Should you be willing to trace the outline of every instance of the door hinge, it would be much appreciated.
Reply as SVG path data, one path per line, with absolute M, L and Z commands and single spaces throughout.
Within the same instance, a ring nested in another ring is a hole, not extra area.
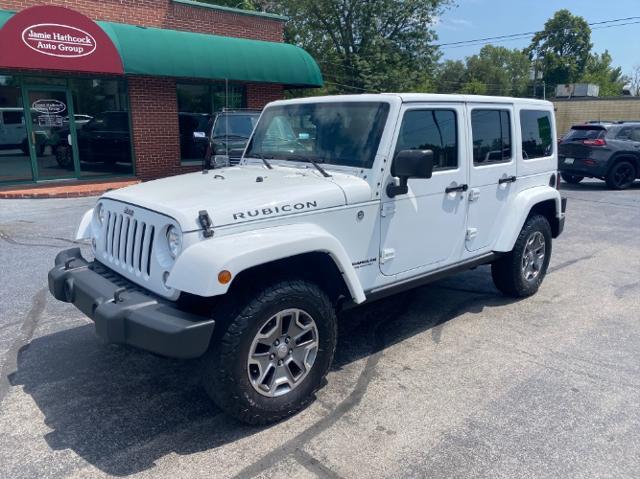
M 386 248 L 381 251 L 380 256 L 380 263 L 383 264 L 388 261 L 392 260 L 395 256 L 395 249 L 391 248 Z
M 472 188 L 469 192 L 468 196 L 469 200 L 469 202 L 477 201 L 479 199 L 480 193 L 480 189 L 476 188 Z
M 392 215 L 395 211 L 396 207 L 395 206 L 395 202 L 387 202 L 389 203 L 384 203 L 381 208 L 381 216 L 384 217 Z
M 477 228 L 468 228 L 466 232 L 466 240 L 469 241 L 473 240 L 477 235 L 478 231 Z

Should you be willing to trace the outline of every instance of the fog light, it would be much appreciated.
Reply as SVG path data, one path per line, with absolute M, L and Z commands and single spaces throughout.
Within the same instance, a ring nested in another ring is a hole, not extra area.
M 231 281 L 232 277 L 232 273 L 226 270 L 224 270 L 218 273 L 218 280 L 220 284 L 227 284 Z

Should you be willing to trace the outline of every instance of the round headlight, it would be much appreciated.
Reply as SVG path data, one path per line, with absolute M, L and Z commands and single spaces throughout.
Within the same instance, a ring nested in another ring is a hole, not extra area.
M 180 252 L 182 244 L 182 236 L 180 231 L 173 225 L 168 227 L 166 235 L 167 240 L 167 244 L 169 252 L 172 258 L 176 258 Z
M 96 217 L 98 221 L 98 222 L 101 226 L 104 222 L 105 216 L 105 212 L 103 207 L 101 203 L 97 203 L 99 204 L 96 207 Z

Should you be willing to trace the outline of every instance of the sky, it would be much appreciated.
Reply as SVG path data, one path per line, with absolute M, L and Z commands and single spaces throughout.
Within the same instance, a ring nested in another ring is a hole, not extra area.
M 573 14 L 583 16 L 588 23 L 635 16 L 640 16 L 640 0 L 470 0 L 456 0 L 457 6 L 453 6 L 442 13 L 438 19 L 435 29 L 439 37 L 436 43 L 447 43 L 486 37 L 542 30 L 545 22 L 558 10 L 566 8 Z M 600 53 L 607 49 L 613 57 L 613 65 L 622 67 L 623 74 L 630 74 L 635 65 L 640 65 L 640 23 L 637 24 L 592 30 L 593 51 Z M 481 45 L 456 48 L 442 46 L 443 59 L 461 59 L 479 52 Z M 493 44 L 513 48 L 522 48 L 528 46 L 530 39 L 511 41 L 493 42 Z

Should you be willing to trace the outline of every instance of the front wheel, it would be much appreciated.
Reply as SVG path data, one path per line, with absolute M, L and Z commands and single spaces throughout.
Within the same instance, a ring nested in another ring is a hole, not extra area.
M 509 296 L 518 298 L 530 296 L 536 293 L 546 274 L 551 254 L 551 229 L 548 221 L 543 215 L 533 215 L 527 219 L 518 237 L 512 250 L 492 264 L 492 277 L 495 285 L 500 291 Z
M 245 300 L 239 300 L 230 309 L 233 313 L 220 340 L 214 342 L 204 359 L 204 386 L 211 399 L 225 412 L 243 422 L 255 425 L 269 424 L 288 417 L 308 405 L 324 380 L 332 361 L 335 349 L 337 333 L 336 316 L 333 306 L 324 291 L 312 283 L 298 279 L 280 281 L 249 294 Z
M 569 184 L 577 184 L 581 182 L 584 178 L 584 176 L 570 175 L 572 174 L 565 173 L 561 173 L 561 176 L 564 181 Z

